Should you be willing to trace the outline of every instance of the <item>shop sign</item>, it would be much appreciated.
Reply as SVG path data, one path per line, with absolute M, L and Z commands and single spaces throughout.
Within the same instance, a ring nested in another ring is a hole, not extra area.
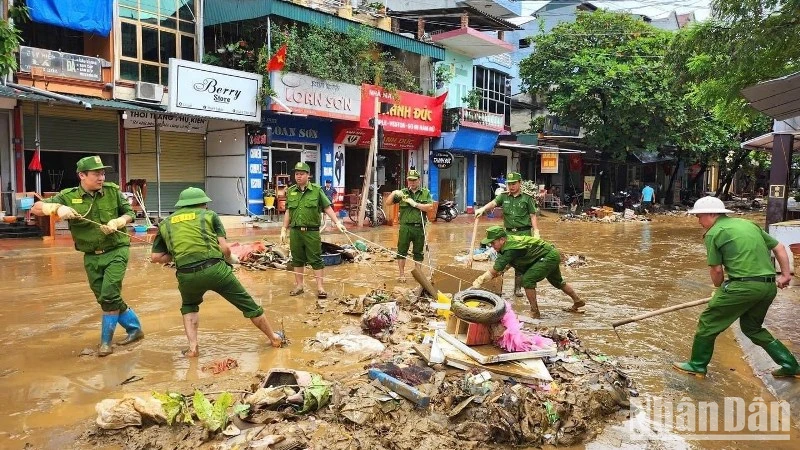
M 559 158 L 559 154 L 551 152 L 540 153 L 541 161 L 541 168 L 540 172 L 544 174 L 554 174 L 559 172 L 558 164 Z
M 158 118 L 159 127 L 160 131 L 180 132 L 184 132 L 205 134 L 207 129 L 207 119 L 198 117 L 167 114 L 157 114 L 149 112 L 135 111 L 126 111 L 127 118 L 123 122 L 124 128 L 129 129 L 146 128 L 150 129 L 155 127 L 156 118 Z
M 431 137 L 440 137 L 441 131 L 443 105 L 446 99 L 446 93 L 438 97 L 431 97 L 397 90 L 394 94 L 384 91 L 381 87 L 365 84 L 362 87 L 362 96 L 360 122 L 361 128 L 371 128 L 369 121 L 375 114 L 374 98 L 379 97 L 381 102 L 391 104 L 391 107 L 387 113 L 379 115 L 379 119 L 385 131 Z
M 270 110 L 286 112 L 282 103 L 290 109 L 292 113 L 297 113 L 340 120 L 359 121 L 361 113 L 361 90 L 359 86 L 350 84 L 326 80 L 290 72 L 282 73 L 276 71 L 271 74 L 271 84 L 276 92 L 275 97 L 281 102 L 273 102 L 270 106 Z
M 584 176 L 583 179 L 584 190 L 583 191 L 583 198 L 586 200 L 591 199 L 592 189 L 595 180 L 595 176 Z
M 169 62 L 169 85 L 168 112 L 246 122 L 261 122 L 261 108 L 257 101 L 262 82 L 261 75 L 171 58 Z
M 452 153 L 444 151 L 434 151 L 431 155 L 431 163 L 435 165 L 439 169 L 446 169 L 452 166 L 453 161 L 454 157 Z
M 335 133 L 334 142 L 337 144 L 342 144 L 346 146 L 361 147 L 370 147 L 373 132 L 371 129 L 359 128 L 341 128 Z M 380 145 L 380 148 L 388 150 L 414 150 L 418 149 L 422 142 L 423 137 L 419 136 L 395 133 L 385 133 L 383 141 Z
M 546 135 L 563 136 L 571 136 L 578 137 L 580 134 L 580 126 L 575 126 L 571 124 L 563 123 L 558 117 L 551 115 L 547 115 L 545 119 L 544 132 Z
M 30 73 L 36 70 L 42 70 L 45 76 L 52 76 L 95 81 L 102 81 L 102 71 L 103 61 L 99 58 L 55 51 L 44 49 L 20 46 L 20 61 L 19 68 L 20 72 Z

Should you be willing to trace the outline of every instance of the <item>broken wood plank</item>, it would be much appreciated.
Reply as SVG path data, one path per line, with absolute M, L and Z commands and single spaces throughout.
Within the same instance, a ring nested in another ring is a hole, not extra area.
M 439 337 L 446 341 L 463 353 L 470 357 L 480 364 L 489 364 L 501 362 L 556 356 L 556 348 L 524 352 L 499 353 L 499 349 L 493 346 L 482 346 L 470 347 L 445 331 L 439 330 Z
M 541 359 L 496 363 L 491 366 L 484 366 L 476 362 L 445 342 L 441 342 L 442 349 L 445 353 L 445 365 L 457 369 L 466 371 L 471 369 L 486 370 L 492 373 L 493 379 L 500 381 L 513 381 L 526 384 L 534 384 L 552 381 L 552 378 Z M 430 356 L 431 345 L 415 344 L 411 347 L 427 362 Z

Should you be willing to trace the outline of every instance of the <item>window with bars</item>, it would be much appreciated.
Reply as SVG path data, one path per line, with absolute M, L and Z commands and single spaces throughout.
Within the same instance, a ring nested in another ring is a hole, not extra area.
M 481 101 L 479 107 L 480 110 L 504 115 L 505 119 L 505 125 L 510 127 L 510 100 L 507 86 L 510 79 L 508 75 L 501 72 L 481 67 L 474 67 L 473 76 L 473 86 L 481 92 Z
M 170 57 L 192 61 L 196 61 L 195 48 L 195 17 L 197 0 L 118 0 L 121 26 L 120 35 L 120 79 L 168 85 L 168 65 Z

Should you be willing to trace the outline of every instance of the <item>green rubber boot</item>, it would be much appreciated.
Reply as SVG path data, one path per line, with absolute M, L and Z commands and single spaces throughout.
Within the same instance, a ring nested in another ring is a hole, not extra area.
M 773 376 L 777 378 L 784 377 L 793 377 L 800 378 L 800 366 L 794 355 L 789 350 L 781 341 L 776 339 L 763 347 L 763 348 L 775 362 L 781 366 L 781 368 L 771 372 Z
M 715 338 L 706 338 L 695 336 L 693 344 L 691 357 L 690 361 L 677 363 L 672 363 L 673 368 L 681 372 L 693 375 L 700 378 L 705 378 L 707 371 L 707 367 L 713 354 Z

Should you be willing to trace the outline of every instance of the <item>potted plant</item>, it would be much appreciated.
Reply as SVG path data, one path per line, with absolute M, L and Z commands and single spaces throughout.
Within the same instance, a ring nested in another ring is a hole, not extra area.
M 454 75 L 451 64 L 442 63 L 437 66 L 435 71 L 436 85 L 436 89 L 441 89 L 451 81 Z
M 543 138 L 544 134 L 545 120 L 545 116 L 537 116 L 531 120 L 529 124 L 530 126 L 530 131 L 538 136 L 539 139 Z
M 269 188 L 268 188 L 264 190 L 264 200 L 265 206 L 266 208 L 270 208 L 274 207 L 276 197 L 276 193 L 275 189 Z
M 461 100 L 467 104 L 469 109 L 478 109 L 482 98 L 481 91 L 477 88 L 472 88 Z

